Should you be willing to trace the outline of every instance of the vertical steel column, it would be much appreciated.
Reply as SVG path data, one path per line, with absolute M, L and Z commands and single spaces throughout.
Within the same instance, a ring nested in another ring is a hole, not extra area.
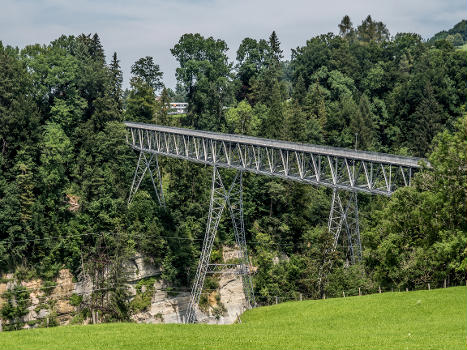
M 336 188 L 333 189 L 332 197 L 330 213 L 328 223 L 328 228 L 329 232 L 333 234 L 334 238 L 333 249 L 335 249 L 340 236 L 341 231 L 344 220 L 344 212 L 342 208 L 342 204 L 341 199 L 338 193 Z
M 128 199 L 128 205 L 130 204 L 139 188 L 140 185 L 147 171 L 149 171 L 150 176 L 156 196 L 160 206 L 165 207 L 165 201 L 162 188 L 162 181 L 159 164 L 158 163 L 158 158 L 157 154 L 152 153 L 149 159 L 143 151 L 141 151 L 138 160 L 132 184 L 130 189 L 130 193 Z
M 195 279 L 192 288 L 190 301 L 187 313 L 187 323 L 192 323 L 196 322 L 196 311 L 195 309 L 198 304 L 204 283 L 205 278 L 213 245 L 219 222 L 226 204 L 226 194 L 225 189 L 216 166 L 213 167 L 211 194 L 207 226 L 200 258 Z
M 351 262 L 354 263 L 361 260 L 362 256 L 362 252 L 359 227 L 358 208 L 357 194 L 358 193 L 354 192 L 347 193 L 349 196 L 346 209 L 345 221 L 346 225 L 347 239 L 349 246 L 349 254 L 351 258 Z
M 152 154 L 150 160 L 146 163 L 151 179 L 155 193 L 160 205 L 165 208 L 165 200 L 162 187 L 162 179 L 160 171 L 160 169 L 158 161 L 158 155 L 156 154 Z M 156 172 L 156 179 L 157 179 L 155 182 L 154 172 L 155 174 Z M 156 182 L 157 181 L 157 184 L 156 186 Z M 151 161 L 154 160 L 154 162 Z
M 242 176 L 243 172 L 238 171 L 230 188 L 227 199 L 227 203 L 229 207 L 234 230 L 236 242 L 239 248 L 239 257 L 242 265 L 241 270 L 242 280 L 245 297 L 248 309 L 256 306 L 250 271 L 250 264 L 248 256 L 245 234 L 243 212 L 243 189 Z
M 192 323 L 196 322 L 196 308 L 198 304 L 203 287 L 206 274 L 210 266 L 209 262 L 214 240 L 223 211 L 226 205 L 229 207 L 235 235 L 236 242 L 239 248 L 241 267 L 239 272 L 242 276 L 243 287 L 248 308 L 255 307 L 255 302 L 253 288 L 250 273 L 243 218 L 243 197 L 242 172 L 238 171 L 228 191 L 225 188 L 217 168 L 214 165 L 213 169 L 211 193 L 210 206 L 206 231 L 201 254 L 194 283 L 192 287 L 190 302 L 188 307 L 187 316 L 187 322 Z
M 333 250 L 335 249 L 339 243 L 347 239 L 347 249 L 346 253 L 352 263 L 361 259 L 361 245 L 359 227 L 358 211 L 357 192 L 341 193 L 334 187 L 328 225 L 329 232 L 333 234 L 334 238 Z M 345 238 L 341 236 L 342 228 L 344 227 L 346 235 Z
M 133 179 L 128 199 L 128 205 L 130 204 L 139 187 L 140 184 L 146 172 L 147 168 L 146 166 L 142 164 L 145 160 L 142 160 L 144 154 L 141 150 L 139 156 Z

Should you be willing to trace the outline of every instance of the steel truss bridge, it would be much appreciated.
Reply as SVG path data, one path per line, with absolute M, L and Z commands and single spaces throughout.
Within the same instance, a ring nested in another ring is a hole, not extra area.
M 207 165 L 213 166 L 210 205 L 205 237 L 187 313 L 187 322 L 196 322 L 196 310 L 202 290 L 206 274 L 223 272 L 226 268 L 242 276 L 247 307 L 252 308 L 255 304 L 245 234 L 243 215 L 242 186 L 242 173 L 249 172 L 309 184 L 328 187 L 333 189 L 328 228 L 334 238 L 334 250 L 340 244 L 346 247 L 346 254 L 352 262 L 361 258 L 361 247 L 358 216 L 357 193 L 364 193 L 389 196 L 398 188 L 409 186 L 414 173 L 420 167 L 418 158 L 324 146 L 290 142 L 238 135 L 211 132 L 131 122 L 125 122 L 127 133 L 127 143 L 140 154 L 129 194 L 128 203 L 132 201 L 146 173 L 149 174 L 156 196 L 161 206 L 165 206 L 158 156 L 162 155 Z M 209 261 L 218 225 L 226 206 L 230 214 L 240 255 L 238 264 L 210 264 Z M 218 168 L 235 169 L 236 173 L 232 184 L 224 184 Z

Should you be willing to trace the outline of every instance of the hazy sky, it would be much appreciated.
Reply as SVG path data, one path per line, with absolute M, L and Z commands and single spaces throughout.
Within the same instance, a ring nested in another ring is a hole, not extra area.
M 164 80 L 168 87 L 175 87 L 175 71 L 177 63 L 169 52 L 183 33 L 198 32 L 205 36 L 211 36 L 225 40 L 230 48 L 229 55 L 232 60 L 241 41 L 244 37 L 267 38 L 275 29 L 281 42 L 287 60 L 290 56 L 290 49 L 305 45 L 306 40 L 318 34 L 337 31 L 337 25 L 347 13 L 356 27 L 369 13 L 376 20 L 385 22 L 392 36 L 398 32 L 416 32 L 427 38 L 441 30 L 450 28 L 456 23 L 467 16 L 466 0 L 319 0 L 290 0 L 286 1 L 262 0 L 177 0 L 173 1 L 145 0 L 73 0 L 0 0 L 0 40 L 5 44 L 22 47 L 34 43 L 46 44 L 63 34 L 98 33 L 109 59 L 115 50 L 119 57 L 124 74 L 125 86 L 128 85 L 131 64 L 140 57 L 153 56 L 164 73 Z

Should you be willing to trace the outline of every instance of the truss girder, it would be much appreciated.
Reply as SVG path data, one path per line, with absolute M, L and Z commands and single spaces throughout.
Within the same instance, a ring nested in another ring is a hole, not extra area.
M 230 187 L 226 190 L 218 169 L 215 165 L 213 168 L 211 192 L 208 220 L 201 255 L 199 261 L 195 278 L 192 288 L 190 300 L 187 313 L 187 322 L 190 323 L 196 322 L 196 310 L 202 291 L 206 274 L 215 273 L 233 273 L 242 275 L 242 279 L 247 307 L 250 308 L 255 305 L 253 289 L 250 272 L 246 243 L 243 219 L 242 188 L 242 172 L 237 172 L 233 181 Z M 227 205 L 229 209 L 234 229 L 235 237 L 239 250 L 239 264 L 210 264 L 209 262 L 216 233 L 223 211 Z
M 128 133 L 127 142 L 136 150 L 147 153 L 158 154 L 222 168 L 229 168 L 322 186 L 349 191 L 377 194 L 390 196 L 397 188 L 410 185 L 414 170 L 419 169 L 418 160 L 414 158 L 319 146 L 297 144 L 286 142 L 239 136 L 237 141 L 234 135 L 196 131 L 185 129 L 154 126 L 134 123 L 126 123 Z M 225 135 L 225 141 L 221 136 Z

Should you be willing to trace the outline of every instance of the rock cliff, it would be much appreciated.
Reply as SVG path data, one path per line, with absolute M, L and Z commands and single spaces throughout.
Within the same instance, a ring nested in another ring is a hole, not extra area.
M 27 301 L 22 304 L 27 306 L 23 311 L 21 317 L 13 319 L 0 319 L 0 329 L 11 329 L 41 327 L 74 323 L 86 324 L 93 322 L 99 322 L 100 316 L 94 313 L 85 317 L 79 317 L 80 305 L 80 298 L 92 294 L 93 286 L 88 280 L 74 281 L 70 270 L 62 269 L 54 282 L 45 282 L 40 279 L 34 279 L 27 281 L 17 281 L 12 274 L 3 275 L 0 284 L 0 309 L 7 303 L 14 306 L 18 303 L 12 296 L 19 286 L 24 289 Z M 143 323 L 183 323 L 190 299 L 190 293 L 186 291 L 177 293 L 159 279 L 161 273 L 160 269 L 142 256 L 136 255 L 124 264 L 128 277 L 127 286 L 132 299 L 138 298 L 138 294 L 143 294 L 149 299 L 142 310 L 133 310 L 131 317 L 133 321 Z M 229 324 L 235 322 L 246 308 L 246 304 L 241 276 L 227 272 L 217 278 L 218 288 L 208 294 L 203 307 L 197 310 L 197 318 L 199 322 L 213 324 Z M 232 251 L 224 248 L 224 259 L 228 260 L 236 255 Z

